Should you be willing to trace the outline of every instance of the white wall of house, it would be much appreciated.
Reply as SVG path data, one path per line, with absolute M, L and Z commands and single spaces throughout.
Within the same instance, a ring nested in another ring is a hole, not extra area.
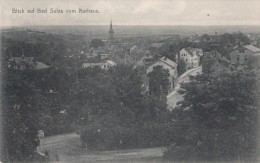
M 181 49 L 179 58 L 180 60 L 183 59 L 188 67 L 190 66 L 191 58 L 191 54 L 190 56 L 189 52 L 185 51 L 187 50 L 183 48 L 184 49 Z
M 112 67 L 116 66 L 116 65 L 113 61 L 112 63 L 114 64 L 112 64 L 107 61 L 105 62 L 101 65 L 101 67 L 102 69 L 107 70 Z
M 183 59 L 185 62 L 187 66 L 187 68 L 194 68 L 199 66 L 200 58 L 196 53 L 192 54 L 191 54 L 184 48 L 182 49 L 181 49 L 179 53 L 180 53 L 179 55 L 179 59 Z

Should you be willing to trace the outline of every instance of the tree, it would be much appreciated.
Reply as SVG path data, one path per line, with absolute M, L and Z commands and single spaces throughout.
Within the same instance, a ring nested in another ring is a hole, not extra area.
M 157 98 L 146 95 L 142 87 L 141 77 L 137 70 L 133 70 L 130 66 L 120 65 L 105 71 L 96 71 L 96 73 L 92 73 L 90 69 L 80 75 L 80 80 L 77 96 L 79 110 L 77 113 L 81 130 L 81 138 L 83 143 L 90 149 L 98 149 L 100 150 L 109 149 L 145 147 L 152 146 L 157 144 L 161 145 L 165 145 L 168 140 L 164 138 L 167 126 L 164 123 L 168 116 L 166 108 L 166 104 L 162 102 Z M 75 109 L 70 112 L 76 113 Z
M 191 82 L 182 85 L 183 90 L 181 92 L 184 96 L 184 100 L 180 103 L 180 107 L 175 110 L 174 124 L 178 131 L 175 137 L 176 145 L 188 147 L 181 153 L 187 153 L 189 149 L 189 155 L 184 154 L 182 159 L 200 159 L 210 161 L 222 159 L 225 160 L 254 160 L 256 155 L 256 149 L 257 137 L 256 133 L 257 121 L 257 109 L 256 105 L 257 99 L 259 93 L 256 89 L 256 82 L 258 78 L 254 72 L 234 72 L 221 74 L 217 79 L 206 74 L 202 74 L 191 78 Z M 168 154 L 168 156 L 178 155 L 178 151 L 172 149 Z
M 31 161 L 35 159 L 36 153 L 36 148 L 38 145 L 37 132 L 39 125 L 39 118 L 44 111 L 46 103 L 41 91 L 35 87 L 35 83 L 27 77 L 30 72 L 26 72 L 14 71 L 3 72 L 3 111 L 4 118 L 3 125 L 3 132 L 4 160 L 9 161 Z
M 177 71 L 178 71 L 178 75 L 181 76 L 185 71 L 186 73 L 186 62 L 182 59 L 181 58 L 178 62 Z
M 165 102 L 167 99 L 166 97 L 168 93 L 169 79 L 169 73 L 167 69 L 163 69 L 163 67 L 161 66 L 155 66 L 154 68 L 153 66 L 153 71 L 149 73 L 148 72 L 149 84 L 149 91 L 151 95 L 153 95 L 159 99 L 160 99 Z
M 93 39 L 90 44 L 90 47 L 94 47 L 96 49 L 100 47 L 106 46 L 105 45 L 105 43 L 100 39 Z

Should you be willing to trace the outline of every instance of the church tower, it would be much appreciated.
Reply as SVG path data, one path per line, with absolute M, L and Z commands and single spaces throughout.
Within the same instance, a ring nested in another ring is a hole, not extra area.
M 109 40 L 113 40 L 115 38 L 113 37 L 114 31 L 112 27 L 112 19 L 110 22 L 110 28 L 108 33 L 109 35 Z

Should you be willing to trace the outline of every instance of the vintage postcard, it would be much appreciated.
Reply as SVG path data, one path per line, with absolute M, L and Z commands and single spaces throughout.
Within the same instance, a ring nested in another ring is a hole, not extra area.
M 0 126 L 1 162 L 173 162 L 260 162 L 258 117 L 259 113 L 260 59 L 260 0 L 254 0 L 106 0 L 0 0 L 0 45 L 1 51 L 0 86 Z

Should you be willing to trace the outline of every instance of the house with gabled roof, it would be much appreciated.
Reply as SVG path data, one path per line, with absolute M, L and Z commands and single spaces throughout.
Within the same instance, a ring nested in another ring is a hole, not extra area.
M 29 70 L 27 69 L 36 70 L 40 70 L 49 68 L 51 67 L 41 62 L 36 61 L 33 57 L 27 57 L 21 56 L 23 57 L 11 57 L 8 61 L 8 68 L 18 70 Z
M 105 61 L 100 65 L 101 69 L 107 70 L 112 67 L 117 66 L 117 65 L 114 61 L 110 60 L 107 60 Z
M 168 92 L 172 91 L 176 85 L 178 80 L 177 63 L 175 63 L 175 62 L 171 60 L 166 57 L 163 57 L 161 58 L 152 64 L 148 67 L 147 66 L 146 72 L 147 74 L 153 71 L 153 68 L 157 66 L 162 66 L 163 69 L 167 69 L 169 72 L 169 87 Z
M 236 65 L 242 65 L 246 64 L 246 61 L 247 63 L 249 57 L 260 56 L 260 49 L 252 45 L 247 45 L 241 46 L 243 45 L 238 45 L 237 47 L 236 45 L 230 53 L 231 64 Z
M 203 55 L 203 53 L 202 49 L 196 48 L 186 47 L 188 48 L 184 48 L 180 50 L 178 59 L 180 60 L 181 59 L 186 63 L 187 69 L 192 68 L 198 67 L 200 63 L 200 60 Z
M 117 65 L 114 61 L 110 60 L 103 60 L 103 62 L 95 63 L 83 63 L 81 67 L 84 68 L 86 68 L 91 67 L 91 68 L 95 67 L 99 67 L 104 70 L 108 70 L 108 69 Z

